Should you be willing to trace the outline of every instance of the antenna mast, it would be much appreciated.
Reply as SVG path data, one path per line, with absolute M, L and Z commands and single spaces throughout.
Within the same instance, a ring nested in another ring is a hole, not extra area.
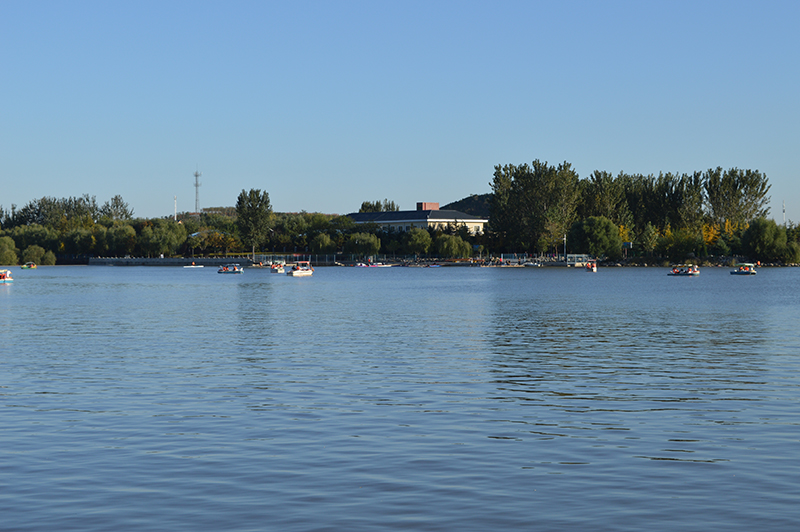
M 194 174 L 195 179 L 196 197 L 195 208 L 195 212 L 199 214 L 200 213 L 199 200 L 199 188 L 201 185 L 200 181 L 199 183 L 199 178 L 202 174 L 198 171 L 197 170 Z

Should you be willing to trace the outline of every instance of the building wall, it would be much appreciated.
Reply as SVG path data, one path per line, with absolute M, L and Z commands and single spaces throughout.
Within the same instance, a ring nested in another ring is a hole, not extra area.
M 445 221 L 434 221 L 430 222 L 408 222 L 400 224 L 396 223 L 381 223 L 377 225 L 390 230 L 403 231 L 407 231 L 413 228 L 421 228 L 425 229 L 430 228 L 434 228 L 445 229 L 449 223 Z M 475 234 L 483 233 L 484 223 L 480 222 L 466 222 L 458 222 L 458 225 L 465 225 L 470 233 Z

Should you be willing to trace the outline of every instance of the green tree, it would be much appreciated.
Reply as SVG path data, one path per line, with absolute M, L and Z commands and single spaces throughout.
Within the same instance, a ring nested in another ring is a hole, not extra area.
M 656 248 L 659 236 L 658 231 L 650 222 L 647 222 L 637 241 L 647 256 L 652 256 L 652 254 Z
M 770 198 L 767 194 L 771 188 L 765 175 L 756 170 L 741 170 L 735 167 L 723 172 L 721 167 L 709 170 L 703 174 L 706 206 L 711 219 L 719 225 L 724 227 L 726 221 L 739 226 L 743 226 L 758 218 L 764 218 L 768 215 Z
M 621 176 L 615 179 L 609 172 L 595 170 L 586 181 L 582 181 L 581 193 L 583 205 L 581 210 L 582 218 L 587 218 L 591 216 L 604 216 L 619 226 L 633 227 L 633 219 L 628 205 L 624 187 L 624 180 Z
M 45 253 L 45 249 L 37 245 L 27 246 L 22 255 L 22 262 L 25 263 L 32 262 L 38 264 L 42 264 L 42 260 Z
M 441 234 L 436 239 L 434 245 L 438 256 L 444 258 L 466 258 L 470 256 L 472 250 L 470 244 L 458 236 L 445 234 Z
M 399 211 L 400 209 L 398 205 L 393 201 L 388 200 L 387 198 L 382 201 L 378 200 L 374 202 L 366 201 L 362 202 L 361 206 L 358 212 L 384 212 Z
M 773 261 L 782 260 L 787 253 L 787 240 L 785 227 L 779 225 L 773 220 L 768 220 L 764 218 L 758 218 L 751 223 L 742 236 L 742 244 L 745 252 L 752 260 L 767 261 Z
M 328 234 L 324 233 L 320 233 L 312 239 L 310 246 L 312 252 L 317 254 L 334 252 L 336 250 L 336 246 L 334 242 Z
M 41 260 L 41 264 L 44 265 L 55 265 L 56 263 L 56 259 L 55 255 L 52 251 L 48 250 L 49 251 L 46 251 L 42 259 Z
M 103 204 L 99 209 L 99 216 L 113 221 L 122 220 L 130 220 L 133 215 L 133 211 L 120 195 L 115 195 L 111 200 Z
M 266 242 L 271 228 L 272 216 L 272 209 L 268 193 L 257 189 L 252 189 L 248 192 L 242 190 L 237 199 L 236 210 L 237 216 L 236 223 L 244 243 L 251 246 L 253 255 L 255 259 L 255 248 L 263 246 Z
M 14 241 L 10 236 L 4 236 L 0 238 L 0 265 L 16 265 L 18 262 L 18 250 Z
M 575 222 L 571 228 L 569 240 L 573 249 L 597 257 L 606 257 L 614 259 L 621 257 L 622 241 L 619 235 L 619 228 L 610 220 L 602 215 L 598 217 L 590 217 L 582 221 Z
M 580 192 L 578 175 L 567 161 L 556 167 L 535 159 L 532 164 L 496 166 L 492 185 L 494 197 L 490 203 L 492 222 L 492 230 L 501 234 L 504 246 L 524 250 L 545 250 L 557 244 L 567 232 L 575 217 Z
M 153 221 L 153 242 L 155 254 L 174 255 L 187 239 L 186 231 L 184 226 L 170 219 L 157 219 Z
M 795 241 L 791 241 L 786 243 L 786 250 L 782 258 L 783 262 L 787 264 L 795 264 L 800 263 L 800 244 Z
M 701 233 L 703 222 L 705 217 L 704 208 L 703 183 L 701 172 L 695 172 L 691 175 L 683 174 L 678 183 L 678 196 L 679 194 L 677 213 L 679 221 L 680 227 L 684 228 L 693 233 Z
M 28 225 L 22 225 L 14 227 L 5 233 L 11 236 L 20 248 L 24 249 L 32 245 L 38 245 L 46 249 L 58 249 L 60 236 L 58 232 L 54 230 L 38 224 L 32 224 Z
M 122 257 L 130 254 L 134 251 L 137 237 L 135 229 L 130 225 L 126 223 L 116 223 L 107 230 L 106 237 L 107 247 L 109 254 L 113 256 Z
M 62 236 L 62 242 L 64 245 L 64 251 L 69 254 L 80 255 L 88 255 L 93 252 L 95 241 L 94 235 L 90 229 L 79 227 L 75 227 Z
M 696 257 L 703 244 L 702 236 L 683 228 L 673 232 L 668 226 L 663 234 L 659 238 L 659 242 L 657 248 L 662 256 L 666 256 L 676 262 L 685 260 L 693 256 Z
M 374 255 L 380 250 L 381 244 L 380 240 L 376 235 L 367 233 L 355 233 L 350 235 L 345 245 L 345 251 L 362 256 L 369 256 Z
M 410 254 L 419 255 L 426 255 L 432 244 L 432 239 L 429 232 L 420 228 L 411 228 L 406 234 L 404 239 L 406 251 Z

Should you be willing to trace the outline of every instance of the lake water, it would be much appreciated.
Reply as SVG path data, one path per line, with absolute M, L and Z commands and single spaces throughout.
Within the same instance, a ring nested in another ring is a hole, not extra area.
M 31 271 L 14 268 L 15 283 L 0 286 L 0 529 L 4 531 L 207 530 L 211 531 L 578 530 L 797 530 L 800 513 L 800 269 L 764 268 L 754 277 L 730 276 L 727 269 L 704 268 L 698 278 L 670 278 L 664 268 L 600 268 L 596 274 L 561 268 L 318 268 L 312 278 L 294 278 L 249 268 L 241 275 L 218 275 L 214 269 L 55 266 Z

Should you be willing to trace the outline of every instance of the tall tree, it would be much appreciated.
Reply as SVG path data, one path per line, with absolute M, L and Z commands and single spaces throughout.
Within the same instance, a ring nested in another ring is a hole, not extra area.
M 758 218 L 766 217 L 769 212 L 768 204 L 770 200 L 768 193 L 771 187 L 765 175 L 756 170 L 741 170 L 737 168 L 732 168 L 723 172 L 721 167 L 709 170 L 703 174 L 706 205 L 711 219 L 722 227 L 727 221 L 736 226 L 742 226 Z
M 588 253 L 596 257 L 602 257 L 617 258 L 621 255 L 622 245 L 618 227 L 610 220 L 602 215 L 598 217 L 590 217 L 584 220 L 575 222 L 570 230 L 570 241 L 576 250 L 582 253 Z
M 120 195 L 115 195 L 111 200 L 103 204 L 99 211 L 100 216 L 108 218 L 111 220 L 130 220 L 133 215 L 133 211 Z
M 361 206 L 358 212 L 362 213 L 365 212 L 386 212 L 399 211 L 400 209 L 398 205 L 393 201 L 385 199 L 381 202 L 380 200 L 374 201 L 376 202 L 366 201 L 362 202 Z
M 243 241 L 251 246 L 254 259 L 255 259 L 255 248 L 263 245 L 267 241 L 272 219 L 272 209 L 268 193 L 257 189 L 251 189 L 248 193 L 243 189 L 237 199 L 236 209 L 237 217 L 236 223 Z
M 575 218 L 579 194 L 579 176 L 566 161 L 557 167 L 536 160 L 531 164 L 496 166 L 492 184 L 493 196 L 490 202 L 492 230 L 502 235 L 505 246 L 518 249 L 537 250 L 547 249 L 562 239 Z
M 677 184 L 678 207 L 677 205 L 677 226 L 685 229 L 691 233 L 695 234 L 701 232 L 704 218 L 703 199 L 703 184 L 701 172 L 694 172 L 692 175 L 682 174 Z

